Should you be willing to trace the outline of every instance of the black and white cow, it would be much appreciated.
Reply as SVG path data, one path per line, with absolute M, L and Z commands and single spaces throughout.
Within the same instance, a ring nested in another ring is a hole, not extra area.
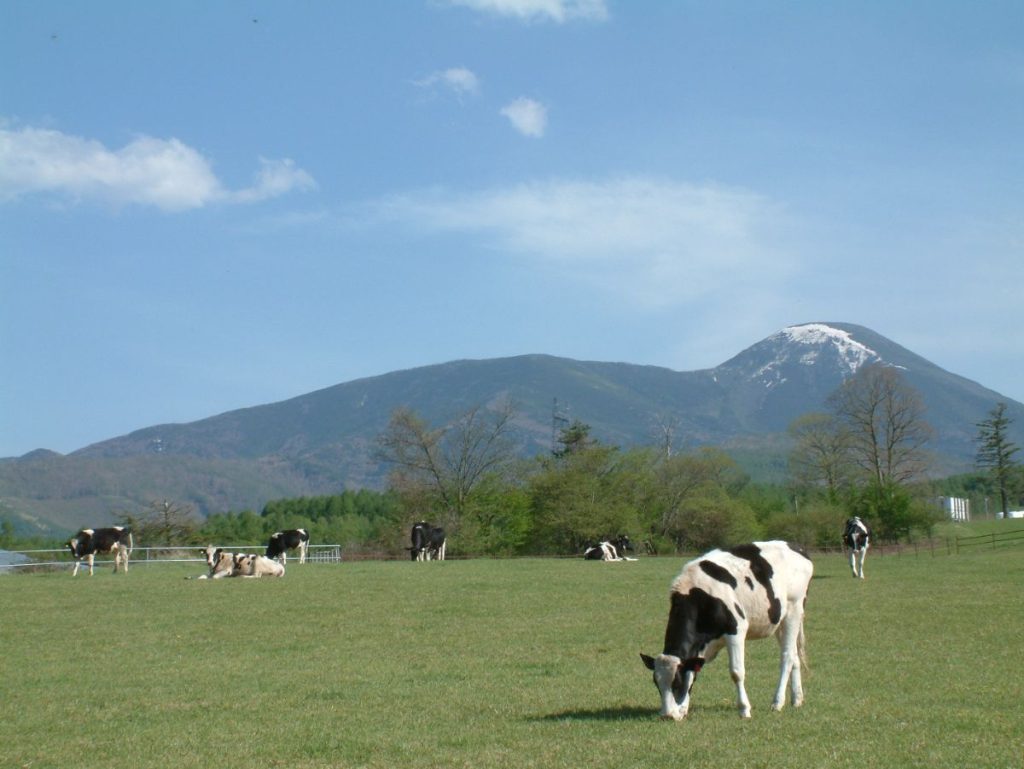
M 306 559 L 309 541 L 309 535 L 306 530 L 301 528 L 275 532 L 269 539 L 265 557 L 273 559 L 279 559 L 281 563 L 286 565 L 286 550 L 298 548 L 299 553 L 299 563 L 303 564 Z
M 94 573 L 94 555 L 114 553 L 114 573 L 117 573 L 119 565 L 123 564 L 124 572 L 127 573 L 129 556 L 133 547 L 132 531 L 127 527 L 115 526 L 107 528 L 88 528 L 80 530 L 66 544 L 75 560 L 72 576 L 76 576 L 83 558 L 87 559 L 90 577 Z
M 750 718 L 751 708 L 744 685 L 745 674 L 744 647 L 746 638 L 756 639 L 777 636 L 781 649 L 781 672 L 771 709 L 782 710 L 788 683 L 794 708 L 802 705 L 801 663 L 805 664 L 803 619 L 808 588 L 814 568 L 806 553 L 782 541 L 747 543 L 728 549 L 716 549 L 686 564 L 671 586 L 670 609 L 663 650 L 656 658 L 641 653 L 644 664 L 654 672 L 654 681 L 661 695 L 661 718 L 683 720 L 689 710 L 691 690 L 698 673 L 724 647 L 728 650 L 730 673 L 736 685 L 739 716 Z
M 205 575 L 201 575 L 198 579 L 218 579 L 235 576 L 235 554 L 210 545 L 200 550 L 204 555 L 209 569 L 209 573 Z
M 871 530 L 859 517 L 855 516 L 846 521 L 843 537 L 844 547 L 849 549 L 849 561 L 853 577 L 864 579 L 864 562 L 871 538 Z
M 285 566 L 276 560 L 268 557 L 254 554 L 236 554 L 233 559 L 233 576 L 247 578 L 260 578 L 265 576 L 274 577 L 283 577 L 285 573 Z
M 604 540 L 588 546 L 584 552 L 583 558 L 587 560 L 608 561 L 612 562 L 637 560 L 624 556 L 625 550 L 634 550 L 632 543 L 627 536 L 621 535 L 613 540 Z
M 267 576 L 284 577 L 286 567 L 277 561 L 268 557 L 254 554 L 238 554 L 210 545 L 200 551 L 204 554 L 209 570 L 208 574 L 202 575 L 197 579 L 219 579 L 231 577 L 256 578 Z
M 446 535 L 443 528 L 432 525 L 424 520 L 414 524 L 410 532 L 411 545 L 409 549 L 412 561 L 440 560 L 445 560 L 446 546 Z

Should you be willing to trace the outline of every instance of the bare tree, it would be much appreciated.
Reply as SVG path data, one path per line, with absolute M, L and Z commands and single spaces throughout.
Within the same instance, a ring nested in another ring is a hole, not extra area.
M 654 429 L 660 447 L 666 458 L 671 458 L 673 454 L 675 443 L 677 433 L 681 424 L 681 420 L 679 416 L 668 412 L 660 412 L 655 415 L 654 420 L 655 424 Z
M 904 483 L 922 474 L 926 465 L 924 447 L 931 435 L 931 429 L 924 417 L 924 405 L 917 391 L 907 384 L 897 368 L 878 364 L 862 367 L 856 375 L 845 381 L 829 400 L 831 410 L 844 426 L 847 435 L 849 455 L 857 466 L 869 476 L 873 485 L 880 489 Z
M 124 511 L 116 516 L 122 523 L 131 527 L 137 545 L 142 542 L 152 545 L 170 545 L 191 544 L 199 524 L 194 517 L 194 507 L 190 504 L 163 500 L 151 502 L 138 516 Z
M 410 409 L 402 406 L 393 412 L 387 429 L 379 438 L 379 458 L 394 465 L 393 481 L 399 488 L 415 486 L 428 490 L 444 508 L 461 517 L 472 491 L 488 473 L 498 470 L 514 456 L 508 435 L 515 412 L 514 404 L 507 400 L 490 409 L 475 406 L 448 424 L 434 429 Z
M 848 475 L 847 470 L 849 443 L 849 435 L 844 426 L 833 415 L 821 413 L 810 413 L 798 418 L 791 423 L 788 431 L 795 444 L 789 458 L 791 475 L 799 483 L 805 485 L 824 485 L 830 500 L 835 501 Z

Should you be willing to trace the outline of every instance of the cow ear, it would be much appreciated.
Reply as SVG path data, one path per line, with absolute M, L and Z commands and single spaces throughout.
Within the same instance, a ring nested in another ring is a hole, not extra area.
M 653 671 L 655 666 L 655 662 L 654 658 L 650 656 L 640 652 L 640 656 L 645 666 L 649 669 Z

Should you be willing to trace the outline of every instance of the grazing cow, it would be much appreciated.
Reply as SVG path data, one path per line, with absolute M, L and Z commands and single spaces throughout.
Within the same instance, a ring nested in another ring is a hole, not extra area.
M 849 549 L 849 561 L 853 577 L 864 579 L 864 562 L 871 538 L 871 529 L 858 517 L 854 516 L 846 521 L 843 537 L 844 546 Z
M 264 557 L 275 559 L 279 558 L 282 564 L 286 564 L 286 550 L 298 548 L 300 565 L 305 563 L 309 540 L 309 535 L 305 529 L 293 529 L 291 530 L 279 531 L 271 535 Z
M 66 544 L 75 560 L 72 576 L 76 576 L 83 558 L 87 558 L 90 577 L 94 572 L 94 557 L 96 553 L 105 554 L 114 553 L 114 573 L 117 573 L 119 565 L 123 564 L 124 570 L 127 574 L 129 556 L 133 547 L 133 537 L 130 529 L 121 525 L 108 528 L 88 528 L 80 530 Z
M 781 670 L 772 710 L 782 710 L 788 681 L 793 707 L 802 705 L 801 663 L 806 664 L 803 619 L 808 586 L 813 573 L 812 563 L 804 552 L 782 541 L 748 543 L 725 550 L 714 550 L 686 564 L 671 586 L 669 615 L 663 653 L 656 658 L 641 654 L 644 664 L 654 672 L 654 680 L 661 697 L 661 718 L 682 720 L 688 712 L 692 687 L 698 673 L 724 646 L 728 650 L 730 673 L 736 685 L 739 713 L 742 718 L 750 718 L 751 708 L 745 689 L 744 643 L 746 638 L 757 639 L 776 635 L 781 648 Z
M 622 561 L 635 561 L 635 558 L 628 558 L 624 554 L 626 550 L 634 550 L 633 546 L 628 537 L 623 534 L 613 540 L 604 540 L 596 544 L 589 545 L 585 550 L 583 557 L 587 560 L 609 561 L 613 562 Z
M 446 535 L 444 529 L 440 527 L 431 527 L 428 534 L 426 554 L 426 560 L 437 560 L 444 561 L 446 552 Z
M 419 561 L 426 560 L 427 542 L 429 532 L 432 527 L 429 523 L 423 521 L 415 523 L 412 527 L 410 535 L 411 541 L 410 553 L 412 561 Z
M 445 560 L 446 546 L 446 535 L 443 528 L 432 525 L 424 520 L 413 524 L 411 531 L 411 547 L 407 548 L 410 552 L 411 560 L 418 561 Z

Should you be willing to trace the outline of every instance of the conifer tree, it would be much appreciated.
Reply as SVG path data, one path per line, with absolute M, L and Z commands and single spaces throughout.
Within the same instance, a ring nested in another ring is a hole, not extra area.
M 999 490 L 1002 514 L 1005 518 L 1009 510 L 1009 491 L 1014 465 L 1013 456 L 1020 448 L 1008 440 L 1007 432 L 1012 420 L 1006 414 L 1006 404 L 1000 401 L 989 413 L 989 417 L 976 425 L 978 429 L 976 462 L 979 467 L 988 469 Z

